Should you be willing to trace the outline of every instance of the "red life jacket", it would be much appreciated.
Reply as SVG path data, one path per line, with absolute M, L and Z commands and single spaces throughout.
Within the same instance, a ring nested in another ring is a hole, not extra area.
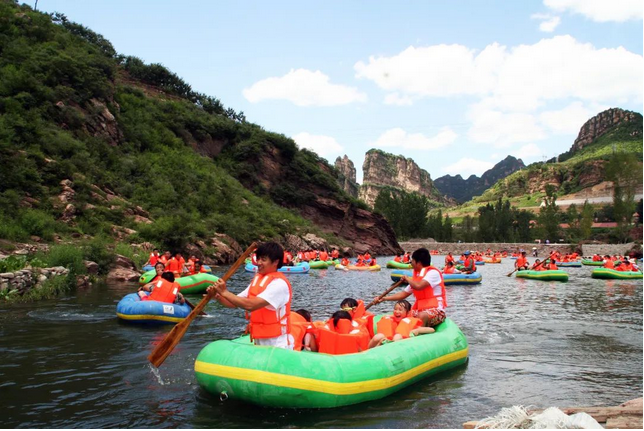
M 149 264 L 154 267 L 159 260 L 159 255 L 157 254 L 151 253 L 150 256 L 149 260 Z
M 403 263 L 409 263 L 410 261 L 410 255 L 407 253 L 403 255 L 403 260 L 402 258 Z
M 284 327 L 286 334 L 290 333 L 290 306 L 292 298 L 292 288 L 290 282 L 282 273 L 276 272 L 264 275 L 256 274 L 251 284 L 248 294 L 248 298 L 254 298 L 261 294 L 274 279 L 281 279 L 285 281 L 289 290 L 289 300 L 286 304 L 286 310 L 285 315 L 279 316 L 279 310 L 269 310 L 265 307 L 250 312 L 250 317 L 248 311 L 245 316 L 249 322 L 248 328 L 252 339 L 261 339 L 274 338 L 282 335 Z
M 321 251 L 319 254 L 319 258 L 321 261 L 325 261 L 329 260 L 329 257 L 327 252 L 325 251 Z
M 347 258 L 343 258 L 341 261 L 341 263 L 343 266 L 347 266 L 351 263 L 350 262 Z
M 467 256 L 464 260 L 464 269 L 469 271 L 470 270 L 475 271 L 476 269 L 476 265 L 474 260 L 471 256 Z M 467 263 L 470 262 L 472 263 Z
M 515 262 L 515 267 L 523 267 L 527 265 L 528 263 L 526 258 L 522 256 L 521 256 L 517 258 Z
M 160 280 L 156 282 L 154 288 L 151 293 L 147 298 L 147 300 L 153 300 L 166 303 L 174 303 L 175 300 L 179 291 L 180 285 L 175 282 L 170 282 L 164 279 L 160 279 Z
M 603 266 L 604 268 L 613 269 L 615 268 L 614 262 L 612 260 L 609 260 L 605 261 Z
M 339 251 L 335 249 L 331 252 L 331 255 L 332 259 L 337 259 L 339 256 Z
M 422 280 L 429 270 L 433 270 L 437 271 L 440 277 L 440 285 L 441 291 L 440 298 L 442 298 L 442 307 L 439 307 L 439 302 L 438 297 L 434 296 L 433 287 L 430 285 L 423 289 L 422 290 L 412 289 L 412 293 L 414 294 L 416 300 L 412 307 L 413 310 L 424 310 L 434 308 L 447 308 L 446 295 L 445 286 L 442 273 L 439 270 L 432 266 L 428 266 L 423 268 L 418 272 L 414 270 L 413 273 L 412 280 L 416 282 Z
M 402 260 L 403 259 L 399 256 L 395 256 L 394 260 L 395 262 L 399 262 L 399 264 Z
M 452 265 L 451 267 L 447 266 L 443 269 L 443 273 L 446 274 L 454 274 L 455 269 Z
M 364 331 L 355 326 L 353 322 L 346 319 L 340 319 L 336 328 L 331 320 L 319 331 L 318 350 L 321 353 L 334 354 L 344 354 L 357 353 L 368 349 L 369 335 Z

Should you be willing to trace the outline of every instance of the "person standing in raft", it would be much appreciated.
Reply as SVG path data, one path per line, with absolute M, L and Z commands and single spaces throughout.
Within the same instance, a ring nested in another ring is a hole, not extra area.
M 410 277 L 406 276 L 401 277 L 403 281 L 409 285 L 401 292 L 388 296 L 386 296 L 381 299 L 375 298 L 376 303 L 383 301 L 399 301 L 405 299 L 413 294 L 416 299 L 411 311 L 411 316 L 423 320 L 423 326 L 428 327 L 435 327 L 444 321 L 446 317 L 444 309 L 447 305 L 444 281 L 441 272 L 436 268 L 431 265 L 431 256 L 429 252 L 426 248 L 418 248 L 411 256 L 411 262 L 414 276 Z
M 216 291 L 215 299 L 223 305 L 229 308 L 241 308 L 246 310 L 246 319 L 249 320 L 248 328 L 251 338 L 256 345 L 277 347 L 292 350 L 294 346 L 294 339 L 290 332 L 290 308 L 292 296 L 292 288 L 287 278 L 277 271 L 282 265 L 284 253 L 283 248 L 275 242 L 267 242 L 258 247 L 256 253 L 258 270 L 250 285 L 243 291 L 237 295 L 227 290 L 226 282 L 220 278 L 213 286 L 208 287 L 208 292 Z

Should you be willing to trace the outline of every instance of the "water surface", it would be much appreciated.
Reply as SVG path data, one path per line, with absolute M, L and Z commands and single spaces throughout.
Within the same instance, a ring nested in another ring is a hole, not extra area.
M 229 400 L 224 402 L 200 389 L 194 377 L 194 361 L 201 348 L 211 341 L 237 337 L 245 327 L 244 313 L 211 303 L 207 306 L 208 317 L 197 319 L 158 372 L 145 360 L 156 342 L 160 341 L 172 327 L 145 327 L 120 322 L 115 315 L 116 303 L 126 294 L 136 289 L 137 285 L 102 285 L 62 298 L 30 304 L 0 305 L 0 425 L 4 428 L 171 428 L 256 428 L 289 427 L 348 428 L 460 428 L 462 423 L 497 413 L 500 408 L 518 404 L 538 406 L 614 405 L 642 395 L 642 280 L 620 281 L 590 279 L 591 267 L 564 268 L 571 275 L 568 283 L 535 281 L 505 277 L 512 270 L 513 260 L 505 259 L 503 264 L 478 267 L 484 278 L 481 285 L 447 286 L 448 314 L 464 331 L 470 346 L 469 364 L 416 384 L 382 400 L 330 410 L 285 410 L 262 408 Z M 290 276 L 294 291 L 293 309 L 308 308 L 316 319 L 327 319 L 346 296 L 370 300 L 391 285 L 388 269 L 375 273 L 336 271 L 332 269 Z M 236 293 L 246 287 L 253 275 L 240 271 L 230 280 L 229 288 Z M 388 312 L 393 304 L 385 303 L 372 308 L 377 312 Z M 226 268 L 215 268 L 215 274 L 223 274 Z M 200 296 L 190 296 L 194 304 Z M 444 258 L 433 256 L 436 263 Z

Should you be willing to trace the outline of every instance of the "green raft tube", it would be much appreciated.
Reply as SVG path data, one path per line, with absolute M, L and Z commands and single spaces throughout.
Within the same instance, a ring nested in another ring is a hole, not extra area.
M 326 269 L 329 267 L 329 263 L 326 262 L 328 261 L 310 261 L 308 262 L 311 269 Z
M 589 266 L 596 266 L 600 267 L 604 264 L 603 260 L 601 261 L 595 261 L 587 259 L 582 259 L 581 261 L 582 265 Z
M 406 263 L 398 262 L 391 260 L 387 262 L 386 266 L 387 268 L 404 269 L 411 269 L 412 267 L 410 263 Z
M 591 276 L 592 278 L 601 279 L 642 279 L 643 277 L 642 272 L 633 272 L 619 271 L 607 268 L 597 268 L 592 271 Z
M 192 275 L 178 278 L 174 280 L 181 286 L 179 291 L 183 294 L 201 293 L 205 293 L 208 287 L 219 279 L 219 278 L 209 273 L 200 273 Z M 149 283 L 153 279 L 156 274 L 156 270 L 151 270 L 141 275 L 139 279 L 139 284 L 142 285 Z
M 569 277 L 567 272 L 560 270 L 551 270 L 539 271 L 527 270 L 523 270 L 516 273 L 516 277 L 520 278 L 524 278 L 537 280 L 554 281 L 558 281 L 567 282 Z
M 196 378 L 200 386 L 215 396 L 226 397 L 264 406 L 283 408 L 330 408 L 354 404 L 382 398 L 418 381 L 464 364 L 468 356 L 468 345 L 465 336 L 453 321 L 446 319 L 433 333 L 410 338 L 394 343 L 390 343 L 359 353 L 343 355 L 333 355 L 303 351 L 301 352 L 271 347 L 253 346 L 247 335 L 232 341 L 221 340 L 210 343 L 199 354 L 195 363 Z

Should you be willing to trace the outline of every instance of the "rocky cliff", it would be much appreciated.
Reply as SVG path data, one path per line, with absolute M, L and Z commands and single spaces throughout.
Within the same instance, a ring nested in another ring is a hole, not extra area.
M 338 156 L 335 162 L 335 167 L 338 172 L 338 182 L 341 188 L 352 197 L 357 198 L 358 194 L 359 186 L 356 181 L 356 170 L 354 164 L 345 154 L 343 158 Z
M 642 136 L 642 130 L 641 126 L 642 118 L 641 114 L 617 108 L 612 108 L 598 114 L 587 121 L 582 127 L 569 152 L 572 153 L 581 150 L 594 142 L 598 138 L 617 126 L 624 125 L 634 124 L 639 122 L 639 127 L 629 132 L 630 136 L 634 138 Z
M 507 156 L 506 158 L 484 173 L 480 178 L 472 174 L 466 181 L 459 175 L 454 176 L 448 175 L 438 178 L 434 182 L 437 189 L 443 194 L 454 199 L 460 203 L 467 201 L 481 194 L 498 181 L 519 170 L 525 167 L 523 161 L 512 156 Z
M 407 192 L 415 192 L 425 196 L 436 205 L 441 204 L 450 205 L 450 201 L 441 195 L 434 185 L 429 173 L 418 166 L 412 159 L 399 155 L 395 155 L 375 149 L 371 149 L 366 153 L 363 165 L 363 183 L 360 187 L 359 198 L 372 207 L 382 188 L 387 186 L 403 190 Z

